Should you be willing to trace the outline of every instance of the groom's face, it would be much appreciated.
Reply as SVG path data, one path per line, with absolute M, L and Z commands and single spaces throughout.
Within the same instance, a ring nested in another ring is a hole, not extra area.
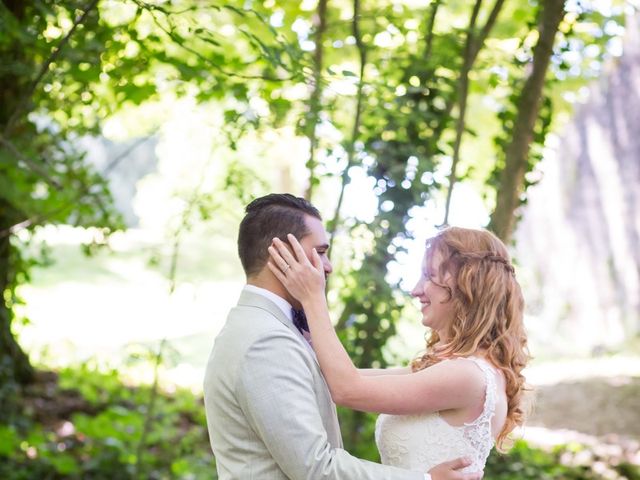
M 312 249 L 315 248 L 322 261 L 325 277 L 329 275 L 333 270 L 328 255 L 329 246 L 328 235 L 321 220 L 318 219 L 309 215 L 305 215 L 305 222 L 308 232 L 302 239 L 298 239 L 305 252 L 306 256 L 310 261 L 312 258 Z

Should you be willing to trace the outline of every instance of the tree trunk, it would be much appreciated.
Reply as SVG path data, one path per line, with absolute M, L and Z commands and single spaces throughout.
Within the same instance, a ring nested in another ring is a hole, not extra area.
M 354 115 L 354 120 L 350 139 L 345 147 L 347 155 L 347 164 L 341 175 L 341 187 L 333 217 L 329 224 L 329 232 L 330 250 L 333 245 L 333 241 L 340 221 L 340 212 L 344 198 L 345 190 L 349 182 L 349 171 L 355 162 L 355 150 L 360 131 L 361 120 L 364 101 L 363 89 L 364 85 L 364 77 L 367 60 L 367 49 L 362 39 L 360 27 L 360 9 L 361 5 L 360 0 L 354 0 L 353 4 L 352 33 L 355 39 L 358 52 L 359 62 L 359 76 L 356 97 L 356 105 Z
M 34 370 L 29 361 L 28 357 L 16 341 L 11 330 L 11 325 L 13 317 L 9 296 L 12 281 L 11 262 L 16 257 L 13 253 L 9 235 L 0 235 L 0 291 L 2 295 L 0 302 L 0 379 L 2 383 L 14 381 L 22 385 L 32 382 L 34 378 Z M 7 203 L 0 199 L 0 231 L 4 230 L 10 226 L 12 222 L 7 213 Z M 0 400 L 3 395 L 0 391 Z
M 315 174 L 317 163 L 315 156 L 318 144 L 317 131 L 317 127 L 321 107 L 322 79 L 323 60 L 324 52 L 323 48 L 324 34 L 326 30 L 327 22 L 327 8 L 328 0 L 319 0 L 317 11 L 314 21 L 316 29 L 315 36 L 314 69 L 313 76 L 314 80 L 313 89 L 309 101 L 309 110 L 306 121 L 307 136 L 309 140 L 309 158 L 307 162 L 307 167 L 309 171 L 309 183 L 304 197 L 311 202 L 314 188 L 317 181 Z
M 459 79 L 458 90 L 458 116 L 456 122 L 456 135 L 454 143 L 451 170 L 449 177 L 449 184 L 446 197 L 444 218 L 442 224 L 447 226 L 449 219 L 450 205 L 453 191 L 457 178 L 457 168 L 460 156 L 460 150 L 465 124 L 466 109 L 469 87 L 469 75 L 473 64 L 472 56 L 475 49 L 474 44 L 474 32 L 476 23 L 482 0 L 476 0 L 470 19 L 464 50 L 463 63 Z
M 470 82 L 469 75 L 477 57 L 484 44 L 485 40 L 496 22 L 498 15 L 504 3 L 504 0 L 496 0 L 495 4 L 485 25 L 477 35 L 475 32 L 477 19 L 481 5 L 482 0 L 477 0 L 472 12 L 467 32 L 467 38 L 465 43 L 463 63 L 458 86 L 458 117 L 456 123 L 456 135 L 454 143 L 452 163 L 445 205 L 445 213 L 442 225 L 447 225 L 449 220 L 451 201 L 453 190 L 457 181 L 457 168 L 460 158 L 460 150 L 465 127 L 465 116 Z
M 0 192 L 0 351 L 0 410 L 6 407 L 6 392 L 3 388 L 15 382 L 22 385 L 30 383 L 34 378 L 34 370 L 29 361 L 28 357 L 16 341 L 11 330 L 11 325 L 13 318 L 11 295 L 16 255 L 11 244 L 11 227 L 16 224 L 19 219 L 18 212 Z M 20 104 L 20 100 L 28 86 L 28 77 L 22 77 L 7 69 L 0 77 L 0 133 L 5 131 L 12 117 L 17 118 L 16 111 Z M 0 52 L 3 63 L 22 63 L 23 51 L 19 44 L 6 45 Z M 4 7 L 21 22 L 26 16 L 27 2 L 11 0 L 3 0 Z M 3 168 L 0 168 L 0 175 L 4 175 Z
M 545 0 L 542 5 L 539 39 L 534 49 L 532 70 L 523 87 L 522 92 L 517 104 L 517 114 L 514 126 L 511 143 L 507 147 L 505 151 L 505 167 L 500 173 L 500 181 L 497 193 L 496 206 L 491 218 L 489 228 L 505 242 L 509 242 L 515 225 L 515 212 L 520 203 L 520 199 L 524 186 L 525 175 L 527 170 L 529 152 L 534 130 L 540 107 L 546 74 L 552 53 L 555 37 L 564 14 L 565 0 Z

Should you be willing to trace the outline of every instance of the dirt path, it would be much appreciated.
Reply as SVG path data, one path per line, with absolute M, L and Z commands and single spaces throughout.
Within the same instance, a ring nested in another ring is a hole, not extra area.
M 619 436 L 640 440 L 640 358 L 625 358 L 597 359 L 551 364 L 532 369 L 531 381 L 535 389 L 535 400 L 533 410 L 527 424 L 531 426 L 539 426 L 551 429 L 567 429 L 611 440 Z
M 533 413 L 528 422 L 531 426 L 542 426 L 553 429 L 568 429 L 600 437 L 604 436 L 619 435 L 640 439 L 640 377 L 614 377 L 610 378 L 599 378 L 537 387 Z

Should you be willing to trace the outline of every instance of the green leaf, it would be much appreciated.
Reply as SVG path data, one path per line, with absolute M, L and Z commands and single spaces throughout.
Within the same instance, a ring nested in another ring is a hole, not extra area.
M 53 465 L 58 473 L 62 475 L 72 475 L 78 473 L 80 470 L 79 463 L 72 455 L 58 452 L 55 456 L 52 456 L 49 460 Z
M 12 454 L 19 446 L 20 442 L 15 429 L 11 426 L 6 426 L 0 425 L 0 456 L 8 456 Z

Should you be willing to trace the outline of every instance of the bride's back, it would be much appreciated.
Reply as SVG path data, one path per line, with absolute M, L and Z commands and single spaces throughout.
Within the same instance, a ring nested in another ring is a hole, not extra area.
M 492 437 L 495 442 L 505 423 L 508 409 L 507 405 L 506 384 L 504 377 L 501 371 L 481 356 L 473 357 L 474 358 L 479 358 L 488 364 L 493 370 L 496 383 L 495 407 L 494 414 L 491 420 L 491 431 Z M 483 386 L 482 391 L 473 407 L 462 410 L 450 410 L 438 412 L 444 421 L 453 427 L 461 427 L 476 420 L 483 413 L 486 391 L 486 386 L 483 378 L 482 383 Z
M 474 369 L 478 382 L 470 382 L 467 389 L 460 394 L 476 397 L 478 401 L 469 408 L 414 415 L 380 415 L 376 427 L 376 442 L 381 455 L 382 463 L 413 470 L 428 471 L 436 465 L 463 456 L 473 459 L 473 463 L 464 470 L 470 472 L 483 470 L 490 451 L 506 420 L 507 406 L 504 378 L 498 369 L 481 357 L 470 357 L 444 361 L 439 368 L 447 366 Z

